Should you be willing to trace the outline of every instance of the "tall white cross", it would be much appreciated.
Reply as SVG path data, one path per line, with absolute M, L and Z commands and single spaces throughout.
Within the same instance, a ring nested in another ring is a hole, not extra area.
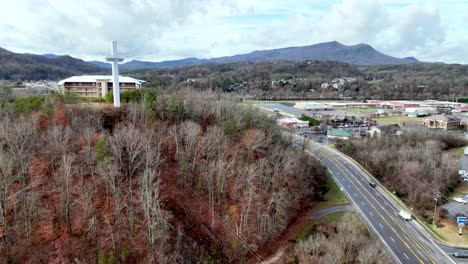
M 115 107 L 120 107 L 120 96 L 119 77 L 119 72 L 118 63 L 123 61 L 124 59 L 118 57 L 117 45 L 117 41 L 113 40 L 111 43 L 111 56 L 106 58 L 107 61 L 112 62 L 113 87 L 114 108 Z

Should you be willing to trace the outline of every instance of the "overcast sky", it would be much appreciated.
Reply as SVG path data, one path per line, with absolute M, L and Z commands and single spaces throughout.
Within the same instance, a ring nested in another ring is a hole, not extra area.
M 110 40 L 119 40 L 119 48 L 125 58 L 158 61 L 190 57 L 207 58 L 246 53 L 256 50 L 306 45 L 335 40 L 347 45 L 366 43 L 387 54 L 398 57 L 413 56 L 421 60 L 468 64 L 468 0 L 417 1 L 397 0 L 190 0 L 17 0 L 0 0 L 2 12 L 0 19 L 0 46 L 16 52 L 68 54 L 75 57 L 102 60 L 109 52 Z

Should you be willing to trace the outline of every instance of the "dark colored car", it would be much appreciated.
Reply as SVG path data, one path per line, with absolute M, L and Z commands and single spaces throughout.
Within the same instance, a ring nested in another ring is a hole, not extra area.
M 369 182 L 369 185 L 374 188 L 377 186 L 376 183 L 372 182 Z
M 468 258 L 468 252 L 467 252 L 459 251 L 461 252 L 457 252 L 453 253 L 453 256 L 457 258 Z

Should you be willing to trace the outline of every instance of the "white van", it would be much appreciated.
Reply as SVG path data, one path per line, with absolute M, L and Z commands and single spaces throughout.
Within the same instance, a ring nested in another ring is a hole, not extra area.
M 403 219 L 408 221 L 412 219 L 412 215 L 407 211 L 406 210 L 402 210 L 399 212 L 399 216 L 403 218 Z

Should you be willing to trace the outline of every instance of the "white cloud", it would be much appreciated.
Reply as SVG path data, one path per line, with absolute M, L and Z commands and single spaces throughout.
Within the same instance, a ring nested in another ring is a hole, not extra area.
M 357 43 L 362 42 L 366 42 L 374 40 L 378 34 L 385 30 L 389 26 L 388 13 L 380 3 L 378 0 L 344 0 L 333 7 L 330 14 L 323 17 L 323 25 L 324 25 L 322 34 L 326 35 L 328 39 L 334 39 Z
M 445 38 L 445 32 L 441 24 L 439 11 L 434 7 L 430 5 L 413 5 L 404 9 L 401 15 L 399 16 L 396 29 L 397 34 L 399 38 L 399 47 L 406 49 L 414 49 L 420 47 L 437 45 L 442 43 Z
M 158 61 L 188 57 L 215 57 L 249 52 L 255 50 L 314 44 L 320 42 L 336 40 L 346 44 L 368 43 L 384 53 L 400 57 L 413 56 L 430 61 L 468 62 L 468 52 L 464 47 L 467 33 L 468 3 L 455 2 L 451 0 L 441 1 L 433 0 L 428 4 L 405 0 L 284 0 L 280 1 L 262 0 L 148 0 L 51 0 L 40 5 L 34 0 L 18 0 L 2 3 L 2 15 L 0 19 L 0 46 L 21 52 L 68 54 L 86 59 L 103 59 L 108 53 L 111 39 L 119 40 L 119 48 L 126 58 Z
M 36 1 L 28 0 L 5 3 L 0 22 L 0 44 L 22 50 L 29 50 L 37 52 L 51 52 L 71 54 L 82 56 L 101 56 L 107 53 L 110 40 L 115 39 L 119 41 L 122 52 L 127 56 L 141 55 L 146 51 L 153 52 L 161 49 L 158 40 L 163 33 L 170 32 L 172 28 L 181 26 L 188 22 L 193 15 L 205 12 L 211 0 L 175 0 L 171 1 L 131 0 L 102 0 L 98 1 L 90 0 L 77 1 L 71 0 L 50 0 L 38 8 Z

